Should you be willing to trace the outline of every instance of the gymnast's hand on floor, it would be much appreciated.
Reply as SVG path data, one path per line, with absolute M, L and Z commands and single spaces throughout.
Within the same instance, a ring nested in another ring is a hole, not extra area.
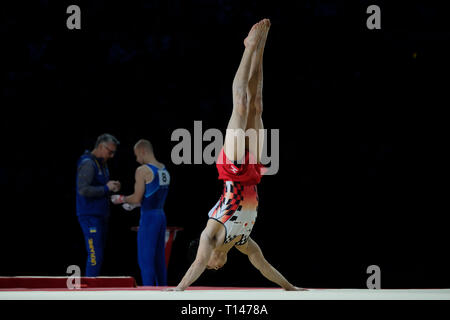
M 284 290 L 289 291 L 308 291 L 308 289 L 304 288 L 302 288 L 294 286 L 291 288 L 287 288 Z
M 178 287 L 175 287 L 171 288 L 166 288 L 162 291 L 184 291 L 184 289 Z

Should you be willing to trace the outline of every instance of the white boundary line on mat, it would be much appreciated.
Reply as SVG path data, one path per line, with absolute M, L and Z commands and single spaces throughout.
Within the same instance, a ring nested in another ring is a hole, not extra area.
M 253 300 L 369 300 L 450 300 L 450 289 L 382 289 L 378 290 L 360 289 L 310 289 L 307 291 L 288 292 L 281 289 L 241 289 L 237 290 L 189 290 L 181 292 L 152 290 L 78 290 L 56 291 L 47 290 L 0 291 L 0 300 Z

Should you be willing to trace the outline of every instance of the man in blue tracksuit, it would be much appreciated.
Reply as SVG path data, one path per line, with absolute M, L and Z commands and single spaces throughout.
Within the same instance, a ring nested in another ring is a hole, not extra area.
M 120 189 L 120 181 L 111 181 L 107 164 L 108 159 L 113 158 L 119 142 L 115 137 L 109 134 L 104 134 L 98 137 L 93 151 L 86 150 L 84 154 L 79 158 L 77 165 L 76 194 L 76 210 L 79 222 L 82 229 L 88 254 L 85 276 L 90 277 L 95 277 L 99 275 L 103 259 L 103 255 L 109 216 L 109 192 L 118 192 Z
M 134 148 L 137 162 L 142 165 L 136 169 L 135 180 L 134 193 L 128 196 L 120 195 L 114 195 L 110 198 L 114 204 L 122 204 L 128 210 L 140 205 L 141 207 L 141 214 L 138 235 L 138 261 L 141 272 L 142 280 L 144 286 L 167 286 L 167 274 L 165 262 L 165 244 L 166 222 L 165 212 L 163 210 L 170 182 L 170 176 L 164 165 L 156 160 L 151 143 L 147 140 L 142 139 L 137 142 Z

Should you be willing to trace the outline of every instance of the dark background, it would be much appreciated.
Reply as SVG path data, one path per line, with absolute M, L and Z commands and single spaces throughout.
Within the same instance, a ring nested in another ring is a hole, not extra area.
M 139 138 L 151 139 L 158 159 L 166 164 L 173 178 L 165 209 L 169 225 L 183 227 L 174 244 L 168 272 L 169 285 L 176 285 L 189 267 L 186 252 L 190 241 L 198 237 L 207 222 L 207 214 L 223 190 L 214 165 L 173 165 L 169 154 L 176 143 L 171 141 L 172 131 L 183 127 L 193 133 L 194 120 L 202 121 L 203 127 L 225 129 L 232 109 L 231 84 L 243 51 L 243 40 L 253 24 L 265 17 L 273 21 L 264 56 L 264 127 L 280 130 L 280 167 L 277 175 L 264 177 L 259 187 L 260 202 L 258 220 L 252 234 L 268 260 L 294 284 L 307 287 L 365 288 L 369 264 L 381 266 L 381 288 L 436 288 L 449 286 L 447 205 L 448 191 L 445 127 L 448 85 L 448 45 L 450 36 L 445 7 L 439 1 L 240 1 L 236 0 L 40 1 L 2 3 L 1 45 L 2 60 L 0 193 L 2 198 L 0 225 L 0 275 L 65 275 L 67 265 L 78 264 L 84 269 L 86 252 L 75 212 L 76 159 L 87 149 L 91 150 L 98 135 L 108 131 L 121 141 L 120 149 L 109 165 L 112 178 L 121 180 L 124 194 L 132 193 L 136 166 L 132 148 Z M 131 275 L 140 282 L 136 253 L 136 233 L 129 229 L 140 221 L 138 210 L 130 214 L 118 207 L 113 207 L 102 275 Z M 246 257 L 233 249 L 224 270 L 205 273 L 194 285 L 237 286 L 274 286 L 253 268 Z M 81 7 L 81 30 L 66 29 L 66 8 L 73 3 Z M 366 29 L 367 7 L 373 3 L 381 6 L 381 30 Z

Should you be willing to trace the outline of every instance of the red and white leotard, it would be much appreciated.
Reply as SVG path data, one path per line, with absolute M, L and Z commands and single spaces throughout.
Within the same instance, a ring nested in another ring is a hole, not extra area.
M 247 149 L 244 160 L 240 165 L 234 163 L 228 159 L 225 153 L 223 147 L 217 160 L 216 165 L 218 171 L 220 180 L 229 181 L 239 182 L 243 185 L 255 185 L 259 183 L 263 174 L 264 168 L 262 164 L 257 163 L 257 161 L 253 154 L 251 154 Z
M 219 175 L 219 179 L 224 181 L 224 187 L 223 192 L 219 200 L 216 204 L 210 211 L 208 215 L 210 219 L 214 219 L 224 225 L 226 232 L 224 243 L 228 243 L 237 237 L 242 235 L 242 239 L 237 242 L 236 245 L 242 245 L 247 241 L 257 217 L 258 200 L 257 187 L 256 185 L 260 182 L 264 167 L 263 165 L 256 163 L 254 156 L 246 150 L 245 159 L 241 164 L 235 164 L 227 158 L 222 148 L 216 165 Z

